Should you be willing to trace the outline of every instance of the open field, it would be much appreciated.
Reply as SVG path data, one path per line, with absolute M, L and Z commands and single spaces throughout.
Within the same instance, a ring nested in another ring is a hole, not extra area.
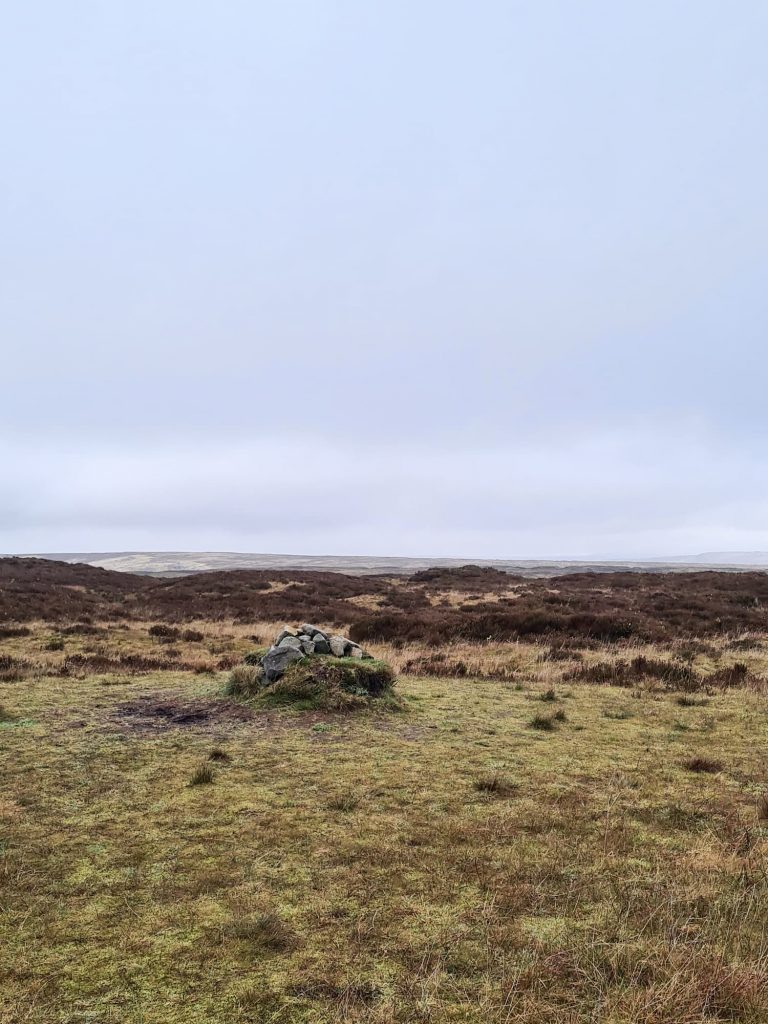
M 11 600 L 33 612 L 0 621 L 0 887 L 1 909 L 0 1021 L 7 1024 L 339 1022 L 591 1022 L 671 1024 L 768 1020 L 768 645 L 757 578 L 735 591 L 708 574 L 679 602 L 665 584 L 652 600 L 622 582 L 591 581 L 598 615 L 634 613 L 637 631 L 609 639 L 583 633 L 563 614 L 533 635 L 505 639 L 390 637 L 365 643 L 399 672 L 400 708 L 343 714 L 262 707 L 223 696 L 229 669 L 276 632 L 269 614 L 196 616 L 192 590 L 143 617 L 150 600 L 109 581 L 59 579 L 40 591 L 17 567 Z M 466 605 L 498 605 L 531 593 L 510 578 L 472 580 L 472 601 L 461 578 L 442 576 L 414 584 L 425 600 L 414 611 L 389 609 L 444 637 L 448 624 L 487 621 Z M 312 583 L 332 611 L 329 624 L 381 623 L 378 599 L 397 599 L 399 583 L 384 581 L 357 593 L 342 579 Z M 576 606 L 588 587 L 578 581 L 554 590 Z M 234 590 L 216 581 L 222 607 L 239 606 Z M 269 600 L 282 601 L 291 581 L 270 581 Z M 61 604 L 69 586 L 75 598 L 77 617 L 66 617 Z M 743 615 L 740 628 L 726 628 L 730 616 Z M 673 607 L 652 614 L 663 598 Z

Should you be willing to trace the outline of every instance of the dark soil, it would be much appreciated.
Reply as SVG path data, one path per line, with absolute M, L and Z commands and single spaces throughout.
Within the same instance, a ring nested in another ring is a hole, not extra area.
M 215 725 L 248 722 L 259 716 L 257 712 L 245 705 L 223 699 L 208 699 L 184 700 L 172 695 L 159 695 L 155 694 L 119 705 L 111 714 L 111 720 L 128 727 L 131 731 L 145 733 L 159 732 L 172 728 L 203 728 Z

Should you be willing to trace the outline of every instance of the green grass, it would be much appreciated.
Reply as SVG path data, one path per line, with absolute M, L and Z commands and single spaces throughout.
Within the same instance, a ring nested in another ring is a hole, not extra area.
M 400 702 L 393 693 L 395 677 L 391 667 L 383 661 L 372 659 L 339 658 L 323 655 L 307 657 L 290 665 L 279 680 L 265 687 L 257 700 L 262 707 L 292 706 L 296 710 L 353 711 L 376 705 L 380 708 L 399 709 Z M 240 670 L 234 669 L 233 676 Z
M 3 730 L 0 764 L 0 879 L 2 886 L 0 1020 L 5 1024 L 241 1024 L 303 1022 L 310 1024 L 493 1024 L 763 1022 L 768 1019 L 768 811 L 765 804 L 768 721 L 765 698 L 743 690 L 712 695 L 706 707 L 685 707 L 658 693 L 571 684 L 567 718 L 544 737 L 529 725 L 537 688 L 477 680 L 401 678 L 401 713 L 259 710 L 221 696 L 226 673 L 157 672 L 104 687 L 105 678 L 37 678 L 0 684 L 0 700 L 10 720 L 29 724 Z M 169 696 L 188 707 L 233 705 L 238 714 L 183 724 L 128 715 L 125 708 Z M 189 785 L 216 750 L 215 785 Z M 688 770 L 686 763 L 717 757 L 719 772 Z M 673 728 L 684 713 L 687 731 Z

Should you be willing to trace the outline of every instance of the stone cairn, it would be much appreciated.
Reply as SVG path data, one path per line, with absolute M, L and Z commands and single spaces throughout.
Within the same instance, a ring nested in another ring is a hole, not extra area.
M 260 662 L 267 683 L 278 681 L 290 664 L 307 656 L 316 655 L 331 655 L 337 657 L 363 658 L 368 657 L 359 645 L 341 635 L 330 635 L 310 624 L 306 623 L 295 629 L 284 628 L 277 636 L 272 646 L 262 658 Z

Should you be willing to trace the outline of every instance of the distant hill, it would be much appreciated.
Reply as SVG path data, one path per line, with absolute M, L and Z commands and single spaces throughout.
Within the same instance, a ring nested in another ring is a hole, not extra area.
M 747 552 L 707 552 L 692 556 L 674 556 L 664 560 L 675 564 L 684 563 L 689 565 L 728 566 L 740 566 L 751 567 L 768 566 L 768 551 L 749 551 Z
M 411 574 L 429 568 L 456 568 L 470 563 L 532 578 L 583 572 L 643 571 L 648 572 L 677 572 L 709 566 L 732 568 L 757 568 L 768 565 L 768 552 L 716 553 L 693 556 L 676 556 L 659 560 L 594 561 L 531 559 L 418 558 L 390 556 L 327 556 L 226 552 L 155 551 L 151 552 L 126 552 L 48 553 L 31 556 L 69 563 L 82 563 L 115 571 L 162 577 L 171 577 L 204 571 L 217 571 L 234 569 L 339 572 L 351 575 L 392 574 Z

